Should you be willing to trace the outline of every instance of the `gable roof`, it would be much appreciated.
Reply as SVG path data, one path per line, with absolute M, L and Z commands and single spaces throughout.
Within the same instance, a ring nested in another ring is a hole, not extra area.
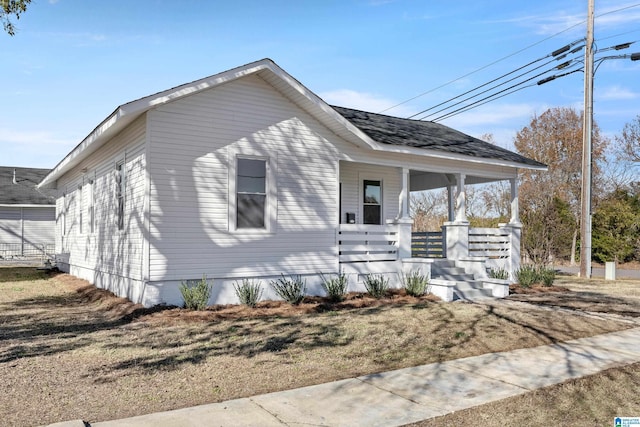
M 65 157 L 53 169 L 39 184 L 39 188 L 45 188 L 52 185 L 61 176 L 70 170 L 144 113 L 156 107 L 215 87 L 248 75 L 256 74 L 285 96 L 312 115 L 334 133 L 340 137 L 360 147 L 383 151 L 393 151 L 387 137 L 379 141 L 367 132 L 374 133 L 372 128 L 364 126 L 362 122 L 355 117 L 349 119 L 340 113 L 286 72 L 270 59 L 266 58 L 221 73 L 188 83 L 120 105 Z M 545 168 L 538 163 L 522 162 L 522 157 L 518 155 L 517 160 L 507 160 L 508 165 L 516 167 Z M 417 155 L 433 156 L 438 152 L 415 145 Z M 482 157 L 486 160 L 504 164 L 505 160 L 501 158 Z M 367 113 L 377 117 L 392 117 Z M 386 134 L 393 133 L 388 128 Z M 405 119 L 399 119 L 403 124 Z M 386 124 L 392 124 L 388 119 Z M 342 109 L 345 113 L 349 109 Z M 455 154 L 450 150 L 448 154 Z M 376 120 L 381 124 L 382 120 Z M 462 154 L 468 156 L 468 152 Z M 367 128 L 368 132 L 363 131 Z
M 45 191 L 37 189 L 37 184 L 51 171 L 48 169 L 34 168 L 4 167 L 0 166 L 0 205 L 55 205 L 55 198 L 50 194 Z M 15 182 L 14 179 L 14 170 L 15 172 Z
M 405 146 L 487 159 L 498 159 L 539 168 L 547 167 L 541 163 L 495 145 L 481 140 L 435 122 L 406 119 L 336 106 L 332 106 L 335 110 L 374 140 L 384 144 L 399 146 Z

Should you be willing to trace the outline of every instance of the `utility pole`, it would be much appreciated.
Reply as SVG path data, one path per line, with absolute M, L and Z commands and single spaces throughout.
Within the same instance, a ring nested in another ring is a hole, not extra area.
M 591 278 L 592 221 L 591 202 L 592 170 L 592 145 L 593 111 L 593 82 L 594 74 L 593 70 L 594 58 L 593 48 L 594 44 L 594 0 L 588 0 L 587 33 L 585 49 L 584 74 L 583 150 L 582 157 L 582 179 L 581 202 L 581 238 L 580 261 L 580 276 L 586 278 Z

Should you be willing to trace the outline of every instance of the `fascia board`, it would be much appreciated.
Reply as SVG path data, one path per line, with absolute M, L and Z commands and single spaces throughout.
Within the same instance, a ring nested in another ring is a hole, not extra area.
M 506 160 L 475 157 L 465 155 L 456 153 L 449 153 L 436 150 L 432 150 L 420 148 L 392 146 L 387 144 L 379 149 L 382 151 L 391 153 L 408 154 L 414 156 L 426 157 L 440 159 L 445 159 L 482 164 L 515 168 L 536 170 L 545 171 L 549 168 L 545 166 L 535 166 Z

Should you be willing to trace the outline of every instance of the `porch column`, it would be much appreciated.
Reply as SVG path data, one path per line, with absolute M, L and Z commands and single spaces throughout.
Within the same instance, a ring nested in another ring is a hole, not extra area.
M 409 209 L 410 201 L 409 178 L 410 170 L 407 168 L 402 168 L 402 188 L 399 197 L 399 211 L 398 218 L 410 218 Z
M 468 258 L 469 254 L 469 223 L 466 217 L 466 194 L 464 188 L 465 174 L 456 174 L 456 181 L 455 217 L 453 221 L 445 222 L 443 226 L 444 238 L 444 243 L 446 251 L 446 258 L 453 260 Z M 450 201 L 452 200 L 450 191 Z
M 521 240 L 522 224 L 509 222 L 508 224 L 500 224 L 499 227 L 509 233 L 509 257 L 505 267 L 509 273 L 511 280 L 515 280 L 515 272 L 520 268 L 521 262 Z
M 447 190 L 448 214 L 448 221 L 450 222 L 454 221 L 455 217 L 455 207 L 454 188 L 452 185 L 448 185 L 450 186 L 447 186 Z
M 402 168 L 402 189 L 399 196 L 399 209 L 398 218 L 394 221 L 398 228 L 398 259 L 407 259 L 412 257 L 412 230 L 413 220 L 410 216 L 409 211 L 409 176 L 410 170 L 407 168 Z
M 455 217 L 455 222 L 467 222 L 466 213 L 466 203 L 465 180 L 466 176 L 463 174 L 456 174 L 456 194 Z
M 509 223 L 512 224 L 521 224 L 519 216 L 519 202 L 518 189 L 517 178 L 510 178 L 511 192 L 510 190 L 511 200 L 510 210 L 511 215 Z

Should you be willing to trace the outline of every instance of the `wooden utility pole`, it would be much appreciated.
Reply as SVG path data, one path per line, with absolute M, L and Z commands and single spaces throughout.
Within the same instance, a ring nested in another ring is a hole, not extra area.
M 581 213 L 581 236 L 580 259 L 580 277 L 591 278 L 592 230 L 591 194 L 592 178 L 592 146 L 593 112 L 593 82 L 594 74 L 593 70 L 594 58 L 593 48 L 594 44 L 594 0 L 588 0 L 587 32 L 585 50 L 584 73 L 584 106 L 582 170 Z

